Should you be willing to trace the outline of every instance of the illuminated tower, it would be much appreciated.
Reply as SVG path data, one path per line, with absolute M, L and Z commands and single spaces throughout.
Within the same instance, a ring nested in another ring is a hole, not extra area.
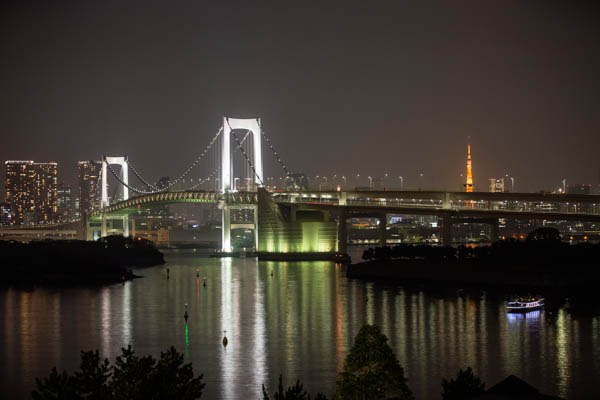
M 465 187 L 466 192 L 473 192 L 473 185 L 472 168 L 472 164 L 470 148 L 470 142 L 468 142 L 467 166 L 467 175 Z

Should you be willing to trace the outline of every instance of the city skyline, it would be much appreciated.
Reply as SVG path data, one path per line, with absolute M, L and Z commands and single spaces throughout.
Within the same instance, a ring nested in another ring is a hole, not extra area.
M 600 84 L 596 72 L 600 63 L 593 39 L 600 33 L 594 17 L 598 8 L 592 3 L 565 4 L 503 3 L 446 5 L 384 4 L 364 11 L 357 2 L 323 6 L 305 5 L 291 10 L 284 6 L 214 5 L 148 6 L 137 12 L 139 5 L 134 2 L 123 5 L 41 5 L 35 9 L 18 3 L 4 4 L 1 25 L 7 39 L 0 46 L 0 55 L 11 62 L 0 66 L 6 89 L 0 99 L 4 133 L 0 159 L 31 159 L 58 162 L 61 180 L 74 183 L 76 161 L 125 154 L 155 181 L 162 176 L 175 176 L 196 155 L 215 132 L 223 115 L 262 117 L 263 127 L 292 171 L 314 175 L 362 172 L 374 176 L 390 172 L 413 182 L 423 173 L 430 187 L 455 188 L 464 169 L 464 141 L 470 135 L 475 154 L 474 182 L 486 182 L 491 176 L 516 176 L 518 190 L 531 191 L 555 188 L 563 181 L 598 184 L 599 167 L 594 149 L 598 147 L 600 121 L 593 108 Z M 232 23 L 224 30 L 217 16 L 230 14 Z M 32 30 L 16 21 L 29 21 Z

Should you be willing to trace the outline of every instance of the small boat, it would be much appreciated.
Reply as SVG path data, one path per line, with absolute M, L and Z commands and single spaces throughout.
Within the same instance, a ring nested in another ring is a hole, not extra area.
M 508 312 L 526 312 L 540 309 L 544 307 L 544 298 L 522 298 L 511 301 L 506 302 L 506 308 Z

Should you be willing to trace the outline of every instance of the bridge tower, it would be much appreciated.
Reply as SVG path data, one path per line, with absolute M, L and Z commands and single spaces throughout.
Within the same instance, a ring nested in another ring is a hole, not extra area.
M 253 180 L 258 188 L 263 185 L 263 166 L 261 148 L 261 131 L 260 118 L 243 119 L 223 117 L 223 132 L 221 154 L 220 183 L 220 189 L 223 194 L 234 190 L 233 164 L 231 142 L 232 131 L 236 129 L 248 130 L 252 135 L 254 153 L 250 157 L 249 162 L 254 174 Z M 232 206 L 224 202 L 220 204 L 222 211 L 222 252 L 232 252 L 231 239 L 231 210 Z M 254 226 L 255 248 L 258 249 L 258 241 L 257 206 L 246 206 L 253 209 L 254 215 Z M 234 150 L 238 147 L 237 145 L 232 149 Z
M 125 185 L 123 185 L 123 200 L 129 200 L 129 190 L 127 185 L 129 185 L 128 178 L 128 161 L 127 156 L 113 157 L 107 156 L 103 156 L 102 162 L 101 181 L 101 201 L 100 208 L 109 207 L 107 170 L 109 165 L 121 165 L 122 180 Z M 128 215 L 123 215 L 123 236 L 129 236 L 129 230 Z M 101 236 L 103 237 L 107 236 L 106 214 L 103 214 L 102 219 L 102 227 Z

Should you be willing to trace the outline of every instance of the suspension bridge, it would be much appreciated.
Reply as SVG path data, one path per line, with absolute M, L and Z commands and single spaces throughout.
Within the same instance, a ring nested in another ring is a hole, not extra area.
M 524 219 L 592 221 L 600 222 L 600 196 L 553 194 L 428 191 L 393 191 L 355 190 L 315 191 L 292 188 L 285 190 L 268 190 L 264 178 L 262 146 L 269 149 L 272 161 L 279 167 L 286 178 L 290 176 L 290 171 L 263 130 L 259 118 L 243 119 L 224 117 L 222 124 L 201 152 L 177 178 L 161 185 L 151 183 L 132 164 L 127 156 L 103 156 L 100 180 L 100 207 L 84 215 L 80 221 L 54 226 L 25 227 L 21 232 L 49 232 L 51 237 L 60 236 L 60 231 L 89 240 L 115 233 L 129 235 L 131 217 L 143 208 L 155 205 L 185 203 L 205 203 L 218 205 L 221 213 L 221 249 L 224 254 L 232 252 L 231 230 L 242 227 L 252 229 L 254 233 L 254 249 L 261 254 L 311 254 L 327 258 L 346 253 L 347 237 L 347 221 L 352 218 L 378 218 L 380 244 L 386 244 L 386 214 L 433 215 L 441 219 L 441 236 L 445 244 L 452 241 L 452 225 L 460 223 L 481 223 L 491 225 L 491 238 L 498 238 L 498 221 L 503 218 Z M 230 218 L 233 209 L 252 210 L 253 222 L 237 223 Z M 181 186 L 191 176 L 197 177 L 196 182 L 187 187 Z M 109 197 L 109 175 L 114 182 L 113 195 Z M 130 175 L 137 179 L 137 185 L 130 181 Z M 0 237 L 8 232 L 0 229 Z

